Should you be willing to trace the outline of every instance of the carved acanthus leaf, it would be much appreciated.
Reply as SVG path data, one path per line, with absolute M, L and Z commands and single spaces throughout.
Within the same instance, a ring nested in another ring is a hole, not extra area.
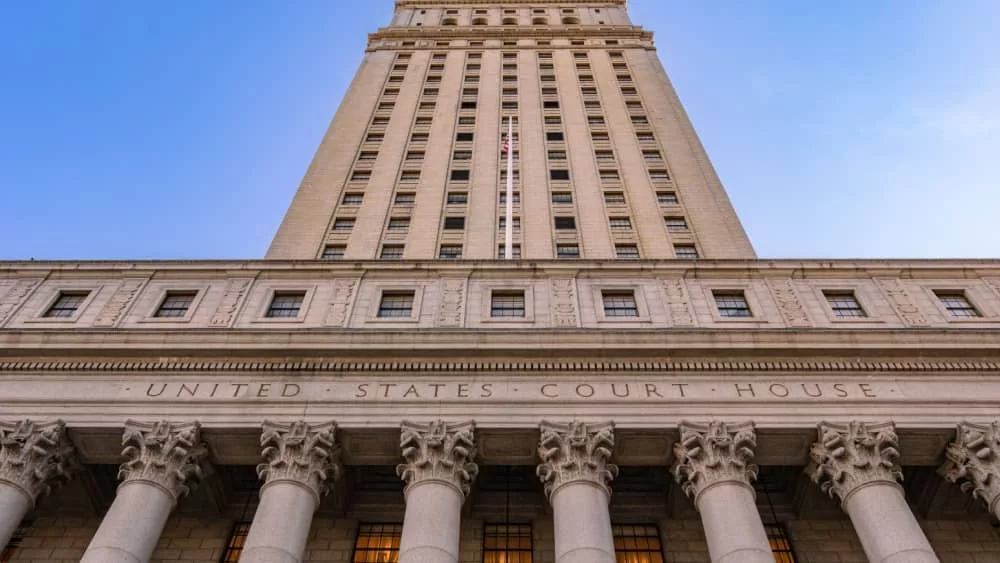
M 736 482 L 749 487 L 756 478 L 758 469 L 752 461 L 756 447 L 755 431 L 752 421 L 731 425 L 716 420 L 704 425 L 686 422 L 680 424 L 680 441 L 674 446 L 675 460 L 672 473 L 684 492 L 697 503 L 698 496 L 708 487 L 721 482 Z
M 813 444 L 810 450 L 811 462 L 806 471 L 813 481 L 819 484 L 822 490 L 843 503 L 858 487 L 880 481 L 897 485 L 902 479 L 902 473 L 898 462 L 898 437 L 892 422 L 867 425 L 855 420 L 845 425 L 822 422 L 818 427 L 818 441 Z
M 563 484 L 578 481 L 586 481 L 597 485 L 605 490 L 610 497 L 610 484 L 618 473 L 618 467 L 609 462 L 614 448 L 614 426 L 612 422 L 589 424 L 578 421 L 562 424 L 543 421 L 540 426 L 541 436 L 538 452 L 541 462 L 538 466 L 536 472 L 544 486 L 546 495 L 551 496 L 553 492 Z
M 144 422 L 127 420 L 122 441 L 124 447 L 122 455 L 126 460 L 120 467 L 118 477 L 124 483 L 131 481 L 147 481 L 160 486 L 170 493 L 175 500 L 189 493 L 199 482 L 203 473 L 201 464 L 208 452 L 200 438 L 200 426 L 199 422 L 185 423 L 172 423 L 168 421 Z
M 473 421 L 451 424 L 439 420 L 424 424 L 404 421 L 401 426 L 401 444 L 402 456 L 407 462 L 397 465 L 397 474 L 409 487 L 423 480 L 439 480 L 452 484 L 465 495 L 469 493 L 472 483 L 478 474 L 478 465 L 473 462 L 476 452 Z
M 995 421 L 988 425 L 983 425 L 964 422 L 958 425 L 955 440 L 947 446 L 945 453 L 945 462 L 938 472 L 951 483 L 959 483 L 963 491 L 970 492 L 974 498 L 982 499 L 991 511 L 995 510 L 1000 497 L 1000 421 Z
M 14 422 L 0 422 L 0 481 L 5 481 L 21 489 L 33 502 L 50 492 L 51 488 L 68 480 L 72 472 L 77 466 L 73 453 L 73 448 L 66 435 L 65 426 L 62 420 L 44 423 L 35 422 L 30 420 L 22 420 Z
M 274 423 L 266 420 L 262 425 L 261 444 L 262 448 L 261 455 L 265 461 L 257 466 L 258 475 L 266 484 L 278 481 L 294 481 L 307 487 L 313 492 L 318 505 L 321 497 L 329 492 L 330 486 L 341 476 L 340 455 L 340 448 L 335 441 L 336 425 L 332 422 L 312 426 L 303 421 L 297 421 L 287 424 Z

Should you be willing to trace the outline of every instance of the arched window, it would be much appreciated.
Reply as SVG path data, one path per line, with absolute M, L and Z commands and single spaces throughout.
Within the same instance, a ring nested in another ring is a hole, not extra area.
M 458 23 L 456 18 L 447 18 L 443 20 L 442 25 L 447 26 L 454 26 L 458 24 Z
M 474 18 L 472 23 L 474 24 L 472 25 L 487 25 L 487 19 L 485 18 Z

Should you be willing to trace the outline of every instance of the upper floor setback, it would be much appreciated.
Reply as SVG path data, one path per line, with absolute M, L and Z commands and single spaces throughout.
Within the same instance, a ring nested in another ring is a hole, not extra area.
M 80 328 L 125 331 L 183 331 L 191 329 L 273 330 L 291 332 L 314 329 L 408 332 L 469 329 L 474 333 L 546 330 L 553 334 L 582 329 L 620 335 L 635 331 L 741 331 L 745 334 L 773 331 L 844 333 L 901 332 L 923 329 L 976 331 L 986 340 L 1000 325 L 1000 260 L 770 261 L 731 260 L 606 262 L 585 260 L 543 261 L 467 261 L 448 263 L 425 261 L 267 261 L 0 262 L 0 332 L 77 332 Z

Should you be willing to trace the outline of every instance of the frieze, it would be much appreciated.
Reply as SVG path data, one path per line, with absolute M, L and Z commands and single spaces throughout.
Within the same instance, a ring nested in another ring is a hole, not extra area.
M 216 327 L 229 327 L 233 319 L 249 289 L 253 280 L 249 278 L 231 279 L 228 284 L 219 306 L 213 315 L 210 322 L 211 326 Z
M 139 292 L 148 280 L 144 279 L 128 279 L 124 281 L 115 292 L 104 307 L 94 322 L 94 326 L 103 327 L 110 327 L 115 326 L 132 303 Z

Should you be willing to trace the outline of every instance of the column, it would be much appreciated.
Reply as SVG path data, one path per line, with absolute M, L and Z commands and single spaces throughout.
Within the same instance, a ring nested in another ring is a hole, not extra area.
M 536 471 L 552 506 L 555 535 L 555 563 L 614 563 L 616 559 L 608 506 L 611 494 L 610 483 L 618 473 L 618 466 L 609 463 L 614 446 L 614 430 L 612 422 L 592 424 L 576 421 L 565 424 L 543 421 L 540 427 L 541 433 L 539 448 L 540 463 Z
M 476 455 L 473 421 L 453 424 L 438 420 L 424 425 L 405 421 L 401 424 L 401 449 L 405 462 L 397 466 L 397 473 L 406 484 L 404 491 L 406 505 L 398 563 L 454 563 L 458 560 L 461 517 L 461 507 L 478 472 L 478 466 L 472 461 Z
M 166 421 L 148 423 L 129 420 L 125 425 L 122 456 L 127 460 L 120 466 L 118 477 L 122 481 L 117 490 L 116 497 L 84 554 L 81 563 L 144 563 L 149 561 L 168 518 L 179 498 L 187 494 L 195 486 L 202 476 L 201 464 L 207 452 L 200 439 L 200 423 L 174 423 Z
M 695 505 L 701 516 L 712 563 L 774 563 L 774 557 L 756 505 L 755 494 L 752 484 L 757 475 L 757 466 L 751 463 L 756 446 L 755 430 L 751 422 L 729 425 L 722 422 L 713 421 L 703 425 L 683 421 L 680 426 L 680 441 L 674 447 L 675 462 L 672 470 L 676 480 Z
M 1000 519 L 1000 422 L 995 421 L 988 425 L 963 422 L 958 425 L 955 441 L 948 445 L 945 452 L 946 460 L 938 472 L 951 483 L 960 483 L 962 490 L 971 493 L 973 497 L 984 501 L 991 512 Z
M 810 453 L 812 461 L 806 472 L 824 491 L 840 501 L 842 507 L 849 516 L 869 560 L 878 563 L 935 563 L 939 561 L 905 501 L 902 489 L 898 482 L 903 477 L 896 461 L 898 457 L 898 439 L 892 422 L 869 425 L 855 421 L 845 425 L 822 422 L 818 428 L 818 441 L 812 445 Z
M 313 516 L 323 497 L 342 472 L 339 463 L 340 448 L 335 443 L 335 424 L 331 422 L 317 425 L 309 425 L 304 420 L 282 425 L 266 421 L 262 425 L 261 445 L 264 462 L 257 466 L 258 476 L 265 481 L 260 491 L 260 501 L 240 557 L 241 563 L 298 563 L 302 561 Z
M 52 486 L 68 480 L 70 473 L 76 466 L 72 447 L 66 435 L 64 423 L 60 420 L 41 424 L 28 419 L 15 422 L 0 422 L 0 546 L 5 546 L 26 514 L 33 509 L 37 500 L 49 492 Z

